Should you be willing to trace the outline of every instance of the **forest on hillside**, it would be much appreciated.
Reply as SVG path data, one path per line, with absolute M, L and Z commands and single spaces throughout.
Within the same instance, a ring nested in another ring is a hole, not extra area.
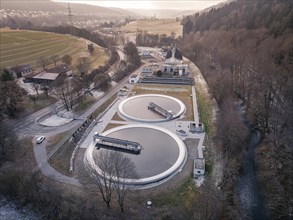
M 293 1 L 253 1 L 240 0 L 231 2 L 224 7 L 186 17 L 182 22 L 183 28 L 183 37 L 178 40 L 178 47 L 183 51 L 184 55 L 193 61 L 199 67 L 220 107 L 217 134 L 215 138 L 217 145 L 222 147 L 224 155 L 224 180 L 221 186 L 224 196 L 222 217 L 231 219 L 237 216 L 235 209 L 240 206 L 236 196 L 236 184 L 239 174 L 240 162 L 245 152 L 246 142 L 248 135 L 245 131 L 246 125 L 240 109 L 244 110 L 244 116 L 248 121 L 249 129 L 258 129 L 262 136 L 262 142 L 256 151 L 257 178 L 259 182 L 268 216 L 272 219 L 288 219 L 292 218 L 293 202 L 293 179 L 292 175 L 293 165 L 293 119 L 293 16 Z M 243 216 L 240 210 L 238 214 Z

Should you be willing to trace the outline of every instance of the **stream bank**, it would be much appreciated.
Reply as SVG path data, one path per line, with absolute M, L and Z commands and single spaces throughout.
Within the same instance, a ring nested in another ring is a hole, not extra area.
M 254 129 L 250 131 L 249 139 L 247 148 L 245 151 L 241 163 L 240 169 L 239 178 L 237 182 L 237 193 L 239 197 L 241 210 L 244 218 L 259 220 L 263 220 L 268 219 L 266 210 L 263 203 L 260 187 L 258 182 L 256 176 L 257 169 L 255 161 L 255 149 L 260 145 L 262 140 L 261 135 L 259 130 Z

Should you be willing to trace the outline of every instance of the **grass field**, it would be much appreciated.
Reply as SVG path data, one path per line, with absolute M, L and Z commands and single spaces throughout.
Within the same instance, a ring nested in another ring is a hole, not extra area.
M 73 58 L 73 62 L 72 66 L 74 66 L 78 58 L 82 56 L 88 56 L 87 46 L 85 40 L 76 38 L 68 35 L 64 35 L 44 32 L 38 32 L 22 30 L 18 30 L 0 29 L 0 68 L 17 66 L 23 64 L 31 64 L 33 68 L 37 68 L 40 66 L 37 63 L 38 58 L 42 57 L 49 58 L 53 55 L 57 55 L 61 57 L 66 54 L 70 54 Z M 108 58 L 105 52 L 102 48 L 96 47 L 94 53 L 90 59 L 91 64 L 91 68 L 94 68 L 105 62 Z
M 132 32 L 136 32 L 138 28 L 139 29 L 145 31 L 152 34 L 164 34 L 169 35 L 172 33 L 170 32 L 175 32 L 177 37 L 182 34 L 182 27 L 180 24 L 181 21 L 177 21 L 174 19 L 163 19 L 153 20 L 143 19 L 145 20 L 140 20 L 128 23 L 127 25 L 122 27 L 121 29 L 125 31 Z

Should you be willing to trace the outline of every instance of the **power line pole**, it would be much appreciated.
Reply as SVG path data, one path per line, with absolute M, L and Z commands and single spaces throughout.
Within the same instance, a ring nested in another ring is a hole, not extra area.
M 72 20 L 73 15 L 69 4 L 68 2 L 68 15 L 69 19 L 70 33 L 72 35 L 74 35 L 73 30 L 73 18 Z

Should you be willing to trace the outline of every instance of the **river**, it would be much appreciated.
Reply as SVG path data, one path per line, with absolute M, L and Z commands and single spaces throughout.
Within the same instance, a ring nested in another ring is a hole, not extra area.
M 266 211 L 263 205 L 263 203 L 259 184 L 256 178 L 255 150 L 257 146 L 261 143 L 261 136 L 258 130 L 255 129 L 251 131 L 248 146 L 244 154 L 241 164 L 240 172 L 240 176 L 237 185 L 237 192 L 239 196 L 243 217 L 246 218 L 258 220 L 268 219 Z
M 33 212 L 33 207 L 29 205 L 24 207 L 20 206 L 19 208 L 14 202 L 8 200 L 4 197 L 0 195 L 0 219 L 3 220 L 17 220 L 21 219 L 22 220 L 37 220 L 42 219 L 42 215 L 34 211 Z

